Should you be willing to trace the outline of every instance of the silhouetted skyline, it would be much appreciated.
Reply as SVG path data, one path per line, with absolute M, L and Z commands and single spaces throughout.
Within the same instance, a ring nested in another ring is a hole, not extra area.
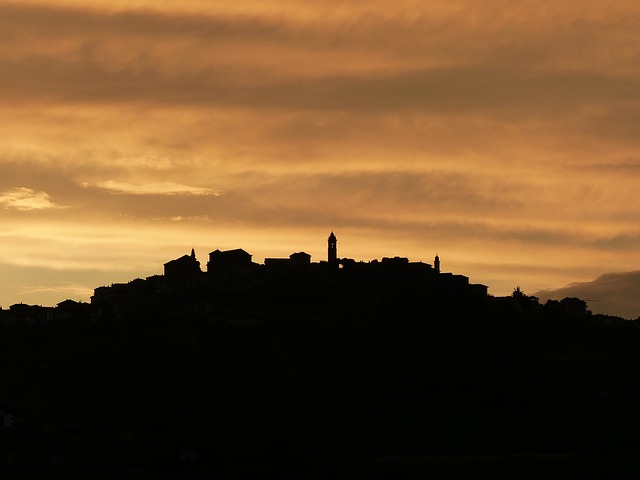
M 304 251 L 297 251 L 285 257 L 266 257 L 263 264 L 255 262 L 252 254 L 241 248 L 224 250 L 216 249 L 208 253 L 208 260 L 204 266 L 198 258 L 194 246 L 189 253 L 163 263 L 163 275 L 146 276 L 152 286 L 141 290 L 139 284 L 146 282 L 139 274 L 125 282 L 106 282 L 111 285 L 94 287 L 91 302 L 123 294 L 136 296 L 143 290 L 158 290 L 157 280 L 164 278 L 160 290 L 167 288 L 166 280 L 172 285 L 184 284 L 187 288 L 194 280 L 202 278 L 207 274 L 213 278 L 221 275 L 225 278 L 230 274 L 234 281 L 240 279 L 251 280 L 261 269 L 270 274 L 291 274 L 312 278 L 319 273 L 342 269 L 348 272 L 357 272 L 364 276 L 360 279 L 361 287 L 366 288 L 366 280 L 369 273 L 384 277 L 404 272 L 401 277 L 410 283 L 417 279 L 422 281 L 426 278 L 437 279 L 438 288 L 454 288 L 457 295 L 488 296 L 489 285 L 471 284 L 468 277 L 459 273 L 443 272 L 440 256 L 436 253 L 432 263 L 413 261 L 403 255 L 365 261 L 339 256 L 337 235 L 332 230 L 327 238 L 325 258 L 312 263 L 312 256 Z M 580 292 L 588 293 L 587 297 L 601 296 L 601 299 L 588 298 L 585 303 L 601 302 L 596 313 L 612 314 L 631 319 L 640 318 L 635 307 L 625 310 L 626 305 L 624 297 L 633 296 L 638 275 L 633 272 L 627 275 L 607 275 L 591 283 L 569 285 L 564 289 L 537 292 L 533 297 L 537 302 L 541 297 L 543 302 L 569 297 L 586 298 Z M 31 308 L 28 303 L 20 301 L 13 304 L 9 310 Z M 61 302 L 56 300 L 56 305 L 77 305 L 78 301 L 68 298 Z M 426 284 L 430 290 L 434 285 L 430 279 Z M 521 292 L 519 285 L 514 291 Z M 430 296 L 434 291 L 425 291 Z M 46 315 L 41 312 L 37 316 Z
M 530 0 L 509 4 L 495 0 L 432 2 L 414 0 L 332 2 L 224 2 L 196 0 L 185 2 L 49 0 L 0 1 L 0 129 L 3 133 L 0 148 L 0 306 L 20 301 L 49 304 L 66 297 L 88 300 L 94 285 L 160 273 L 162 262 L 183 254 L 184 245 L 203 251 L 213 244 L 226 251 L 241 241 L 258 261 L 300 248 L 317 259 L 326 247 L 316 240 L 334 227 L 346 247 L 342 256 L 362 260 L 399 254 L 430 263 L 435 249 L 446 259 L 448 270 L 464 272 L 499 295 L 508 295 L 517 284 L 530 293 L 596 279 L 604 274 L 640 270 L 637 107 L 640 5 L 630 0 L 541 2 Z M 622 297 L 626 312 L 640 295 Z
M 283 478 L 514 478 L 526 473 L 527 478 L 601 478 L 601 471 L 619 478 L 635 478 L 640 468 L 634 447 L 640 437 L 638 369 L 640 362 L 640 321 L 593 314 L 581 298 L 542 302 L 517 286 L 508 297 L 488 297 L 485 285 L 470 283 L 467 276 L 449 273 L 436 255 L 433 265 L 398 256 L 363 262 L 341 256 L 339 234 L 326 237 L 326 255 L 315 262 L 304 250 L 257 264 L 244 248 L 210 250 L 205 270 L 195 249 L 164 264 L 164 274 L 96 288 L 90 304 L 64 300 L 54 308 L 18 304 L 0 312 L 0 379 L 0 467 L 7 478 L 39 478 L 85 476 L 111 478 L 154 478 L 158 476 L 262 478 L 277 474 Z

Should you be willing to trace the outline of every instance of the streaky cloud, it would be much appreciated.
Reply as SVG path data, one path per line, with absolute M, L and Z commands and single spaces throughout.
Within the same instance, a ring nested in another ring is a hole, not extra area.
M 220 196 L 224 194 L 218 190 L 202 187 L 197 187 L 169 182 L 155 182 L 140 184 L 134 184 L 112 181 L 106 181 L 93 184 L 84 181 L 81 185 L 88 188 L 93 187 L 103 189 L 115 194 L 142 195 L 184 195 L 207 196 Z
M 54 286 L 50 285 L 24 285 L 20 286 L 20 293 L 25 295 L 42 294 L 50 294 L 71 296 L 75 298 L 80 297 L 89 298 L 93 291 L 92 287 L 75 282 L 62 282 L 62 284 Z

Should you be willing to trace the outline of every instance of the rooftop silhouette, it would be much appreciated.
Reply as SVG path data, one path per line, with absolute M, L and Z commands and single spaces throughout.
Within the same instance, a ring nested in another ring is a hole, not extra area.
M 346 291 L 360 296 L 356 300 L 365 300 L 383 288 L 388 293 L 410 295 L 409 302 L 431 297 L 453 301 L 471 300 L 476 301 L 487 296 L 488 287 L 480 284 L 471 284 L 467 276 L 440 271 L 440 258 L 436 255 L 433 266 L 422 262 L 412 262 L 406 257 L 387 257 L 366 262 L 338 256 L 337 237 L 332 230 L 327 240 L 327 258 L 318 262 L 311 262 L 311 255 L 300 251 L 281 258 L 266 258 L 264 264 L 254 263 L 250 253 L 241 248 L 221 251 L 217 249 L 210 252 L 205 272 L 201 267 L 195 251 L 164 264 L 164 275 L 135 280 L 127 284 L 118 284 L 96 288 L 92 300 L 93 306 L 100 306 L 106 303 L 141 301 L 153 302 L 153 295 L 163 296 L 162 302 L 174 294 L 199 298 L 199 305 L 208 303 L 215 298 L 218 303 L 226 300 L 217 298 L 217 293 L 222 291 L 244 292 L 244 304 L 261 301 L 266 297 L 281 294 L 285 289 L 290 295 L 308 299 L 309 307 L 319 306 L 324 302 L 342 298 Z
M 291 478 L 514 478 L 526 471 L 529 478 L 563 477 L 563 471 L 594 479 L 603 471 L 620 479 L 625 468 L 640 472 L 633 447 L 640 439 L 638 366 L 640 362 L 640 322 L 589 313 L 585 301 L 573 297 L 541 304 L 518 287 L 507 297 L 491 297 L 484 285 L 470 284 L 467 277 L 441 271 L 437 253 L 432 265 L 397 256 L 364 262 L 339 257 L 336 234 L 327 238 L 327 257 L 316 263 L 303 251 L 257 264 L 245 249 L 212 250 L 204 272 L 194 250 L 164 264 L 164 274 L 96 288 L 90 305 L 66 299 L 53 308 L 17 304 L 0 311 L 0 422 L 0 468 L 23 479 L 54 470 L 65 477 L 79 471 L 115 479 L 134 471 L 146 478 L 160 474 L 260 478 L 274 473 Z

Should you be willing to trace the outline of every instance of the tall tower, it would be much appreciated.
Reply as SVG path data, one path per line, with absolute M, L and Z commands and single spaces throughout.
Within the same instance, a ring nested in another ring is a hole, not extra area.
M 328 263 L 333 265 L 337 265 L 337 239 L 333 230 L 328 238 Z
M 437 273 L 440 273 L 440 260 L 438 254 L 436 254 L 434 261 L 434 268 Z

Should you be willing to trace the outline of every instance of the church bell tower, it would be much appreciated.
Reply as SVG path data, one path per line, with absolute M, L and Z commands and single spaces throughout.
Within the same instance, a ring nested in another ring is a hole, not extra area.
M 328 238 L 328 263 L 333 265 L 337 265 L 338 261 L 337 252 L 337 239 L 333 230 Z

